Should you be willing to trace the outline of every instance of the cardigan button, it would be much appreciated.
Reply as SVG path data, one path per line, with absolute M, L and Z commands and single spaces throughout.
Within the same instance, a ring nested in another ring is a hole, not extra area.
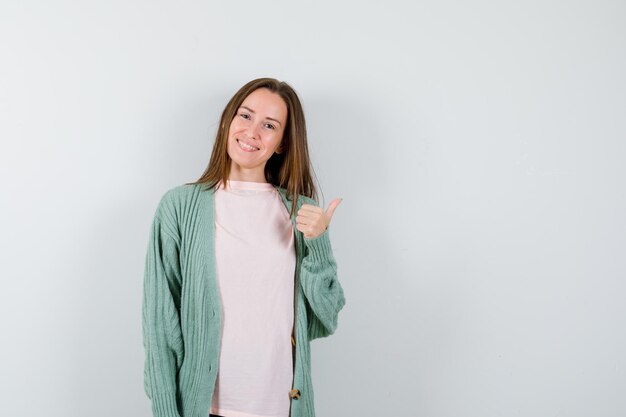
M 295 399 L 299 399 L 300 397 L 300 390 L 296 388 L 295 388 L 291 390 L 289 394 L 290 398 Z

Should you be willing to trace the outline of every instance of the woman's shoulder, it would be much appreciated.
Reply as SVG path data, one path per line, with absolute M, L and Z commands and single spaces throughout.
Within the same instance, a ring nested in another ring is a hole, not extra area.
M 166 200 L 174 200 L 178 198 L 183 198 L 196 193 L 202 189 L 207 187 L 202 184 L 196 183 L 185 183 L 183 184 L 177 185 L 167 189 L 164 193 L 162 198 Z
M 184 183 L 166 189 L 161 196 L 157 208 L 157 212 L 162 216 L 172 217 L 179 213 L 187 207 L 193 206 L 198 200 L 199 193 L 205 189 L 205 185 L 194 183 Z
M 181 184 L 166 189 L 162 194 L 159 202 L 159 206 L 171 205 L 175 203 L 182 198 L 191 194 L 198 188 L 198 184 Z

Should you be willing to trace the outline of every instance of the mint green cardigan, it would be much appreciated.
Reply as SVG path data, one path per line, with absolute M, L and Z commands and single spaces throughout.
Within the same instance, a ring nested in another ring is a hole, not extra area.
M 217 374 L 221 332 L 221 302 L 217 288 L 214 245 L 214 190 L 206 190 L 204 185 L 186 184 L 169 189 L 160 199 L 152 224 L 145 264 L 142 315 L 143 344 L 145 352 L 144 377 L 144 389 L 151 402 L 154 417 L 208 417 Z M 294 318 L 295 344 L 294 379 L 291 393 L 285 393 L 291 400 L 290 417 L 315 417 L 309 341 L 333 334 L 337 326 L 338 314 L 345 303 L 343 290 L 337 278 L 337 269 L 329 238 L 329 229 L 311 240 L 295 228 L 297 211 L 291 219 L 294 225 L 296 256 Z M 293 203 L 286 198 L 286 189 L 276 186 L 289 212 Z M 298 210 L 303 203 L 319 205 L 311 198 L 298 196 Z

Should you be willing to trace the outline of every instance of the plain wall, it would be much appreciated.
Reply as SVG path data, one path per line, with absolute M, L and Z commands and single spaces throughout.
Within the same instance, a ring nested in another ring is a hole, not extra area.
M 230 96 L 244 83 L 261 75 L 289 81 L 301 95 L 306 110 L 311 153 L 325 208 L 334 197 L 344 197 L 331 222 L 331 239 L 347 301 L 334 336 L 311 343 L 317 417 L 352 416 L 471 417 L 626 416 L 626 216 L 626 46 L 625 3 L 617 1 L 484 1 L 390 2 L 278 1 L 252 2 L 152 1 L 3 1 L 0 5 L 0 127 L 2 318 L 0 415 L 16 417 L 150 416 L 150 404 L 144 392 L 141 311 L 143 270 L 150 223 L 159 198 L 169 188 L 197 179 L 207 165 L 220 113 Z

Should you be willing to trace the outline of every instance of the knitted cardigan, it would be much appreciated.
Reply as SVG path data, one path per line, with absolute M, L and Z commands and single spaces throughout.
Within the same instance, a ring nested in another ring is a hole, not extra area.
M 208 417 L 218 369 L 221 332 L 221 302 L 217 286 L 214 245 L 214 190 L 199 184 L 184 184 L 170 189 L 160 198 L 151 227 L 145 263 L 142 309 L 142 329 L 145 354 L 144 373 L 144 389 L 151 402 L 154 417 Z M 293 388 L 290 393 L 290 417 L 315 417 L 309 341 L 333 334 L 337 326 L 338 314 L 345 304 L 343 289 L 337 278 L 337 269 L 329 238 L 329 229 L 311 240 L 295 228 L 297 211 L 292 217 L 295 232 L 296 266 L 294 288 L 294 315 L 295 347 Z M 284 188 L 276 186 L 289 212 L 293 202 L 288 200 Z M 318 206 L 311 198 L 300 195 L 298 199 L 298 210 L 304 202 Z

